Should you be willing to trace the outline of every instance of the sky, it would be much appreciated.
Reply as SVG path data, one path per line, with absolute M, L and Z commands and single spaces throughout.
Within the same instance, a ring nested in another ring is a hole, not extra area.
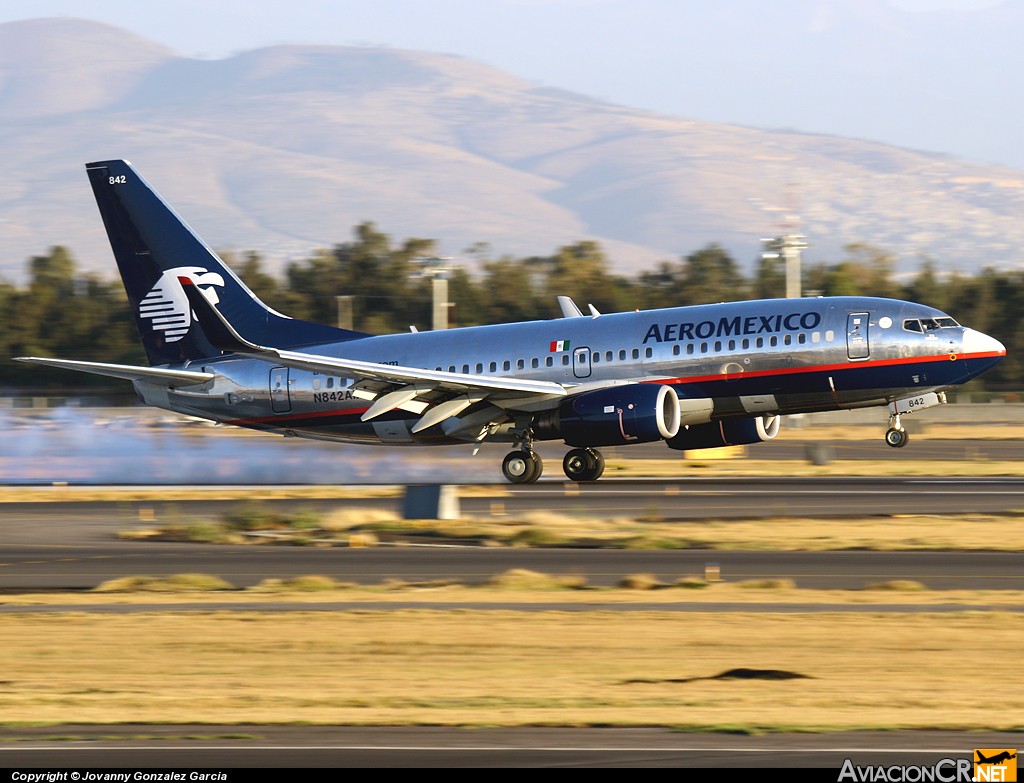
M 795 95 L 793 106 L 773 101 L 771 93 L 790 77 L 782 74 L 774 83 L 756 79 L 760 53 L 737 51 L 735 62 L 719 61 L 709 66 L 722 77 L 701 73 L 694 43 L 728 46 L 729 29 L 710 30 L 695 37 L 692 26 L 726 15 L 737 3 L 724 0 L 371 0 L 163 0 L 153 3 L 130 0 L 2 0 L 0 22 L 48 16 L 74 16 L 112 24 L 161 43 L 183 56 L 215 59 L 273 44 L 379 45 L 460 55 L 490 65 L 525 79 L 631 107 L 704 120 L 845 135 L 952 154 L 982 162 L 1022 165 L 1024 158 L 1014 159 L 1016 144 L 1004 138 L 985 145 L 972 127 L 940 133 L 935 117 L 919 118 L 919 134 L 912 118 L 871 117 L 822 102 L 818 112 L 806 111 L 808 100 Z M 1009 0 L 831 0 L 860 9 L 887 4 L 911 13 L 950 12 L 988 8 Z M 772 0 L 771 11 L 811 5 L 814 0 Z M 748 13 L 734 19 L 750 41 L 752 22 Z M 896 115 L 902 106 L 890 104 L 880 110 Z M 778 42 L 764 41 L 765 53 L 777 50 Z

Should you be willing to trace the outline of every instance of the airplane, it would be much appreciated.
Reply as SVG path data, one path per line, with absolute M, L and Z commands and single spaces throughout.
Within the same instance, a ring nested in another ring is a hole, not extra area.
M 947 402 L 945 392 L 987 371 L 1006 356 L 1003 344 L 934 308 L 912 302 L 866 296 L 758 300 L 603 314 L 591 306 L 585 315 L 569 297 L 559 297 L 562 318 L 377 336 L 289 318 L 263 304 L 124 159 L 85 165 L 150 366 L 21 356 L 20 361 L 130 380 L 145 404 L 217 422 L 292 436 L 354 443 L 405 446 L 501 442 L 513 444 L 502 465 L 503 476 L 514 485 L 538 481 L 544 466 L 533 445 L 540 440 L 560 440 L 570 447 L 562 463 L 566 478 L 579 483 L 600 479 L 606 464 L 599 448 L 661 441 L 674 451 L 766 442 L 778 434 L 782 415 L 887 405 L 890 419 L 884 442 L 902 448 L 909 440 L 901 416 Z
M 974 750 L 977 757 L 975 764 L 998 764 L 1005 761 L 1015 759 L 1017 754 L 1014 752 L 1004 750 L 989 758 L 985 757 L 980 750 Z

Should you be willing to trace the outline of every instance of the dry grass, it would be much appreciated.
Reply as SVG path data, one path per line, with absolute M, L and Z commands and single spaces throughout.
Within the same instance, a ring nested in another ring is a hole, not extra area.
M 215 576 L 206 574 L 180 574 L 164 577 L 142 576 L 128 576 L 105 581 L 93 589 L 100 593 L 129 593 L 146 592 L 169 593 L 188 593 L 235 590 L 229 582 Z
M 32 615 L 0 617 L 1 714 L 5 722 L 278 723 L 482 725 L 655 725 L 705 727 L 729 725 L 759 729 L 943 728 L 1007 730 L 1022 729 L 1019 705 L 1009 688 L 986 700 L 964 684 L 1017 682 L 1024 617 L 1014 613 L 806 615 L 801 614 L 543 613 L 403 611 L 281 614 Z M 728 669 L 780 669 L 810 678 L 782 681 L 708 679 Z
M 784 501 L 779 501 L 776 518 L 744 520 L 667 520 L 658 515 L 638 513 L 636 518 L 599 518 L 567 513 L 539 512 L 511 518 L 500 516 L 450 521 L 428 520 L 402 520 L 392 511 L 352 507 L 325 515 L 309 515 L 302 527 L 269 526 L 276 542 L 313 539 L 322 544 L 374 546 L 381 539 L 474 542 L 489 545 L 536 547 L 577 546 L 640 549 L 675 549 L 804 551 L 867 550 L 877 551 L 938 550 L 1024 551 L 1024 526 L 1021 513 L 890 516 L 816 519 L 787 517 Z M 202 523 L 186 525 L 172 523 L 163 528 L 126 531 L 121 537 L 225 543 L 266 543 L 271 540 L 261 535 L 241 536 L 222 524 Z M 257 520 L 261 514 L 253 512 L 247 519 Z
M 586 588 L 586 577 L 575 575 L 553 575 L 535 572 L 527 569 L 511 569 L 494 576 L 487 583 L 489 587 L 505 590 L 528 591 L 573 590 Z

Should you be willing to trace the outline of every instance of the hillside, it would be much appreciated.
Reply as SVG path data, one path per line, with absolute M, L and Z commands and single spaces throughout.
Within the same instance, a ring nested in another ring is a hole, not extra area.
M 1016 248 L 1024 244 L 1024 172 L 845 138 L 747 128 L 651 114 L 540 86 L 471 61 L 438 54 L 375 48 L 286 46 L 254 50 L 222 60 L 190 60 L 122 30 L 82 20 L 48 19 L 0 25 L 0 139 L 7 153 L 6 186 L 0 190 L 0 275 L 17 279 L 28 256 L 55 244 L 69 244 L 84 267 L 110 274 L 112 262 L 81 164 L 109 157 L 128 157 L 208 242 L 219 249 L 260 249 L 274 266 L 317 247 L 348 240 L 352 225 L 368 219 L 393 236 L 438 238 L 442 252 L 459 257 L 475 241 L 489 242 L 495 255 L 547 254 L 560 245 L 589 237 L 600 241 L 624 273 L 719 242 L 747 265 L 787 208 L 799 211 L 811 245 L 807 259 L 837 261 L 843 243 L 869 241 L 900 254 L 902 268 L 913 269 L 920 255 L 931 256 L 941 270 L 1020 265 Z

